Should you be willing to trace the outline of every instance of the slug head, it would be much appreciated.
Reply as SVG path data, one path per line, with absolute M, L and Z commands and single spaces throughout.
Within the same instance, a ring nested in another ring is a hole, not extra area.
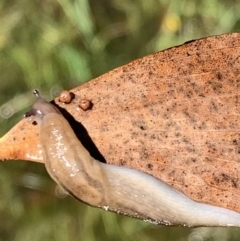
M 50 103 L 48 102 L 41 96 L 39 91 L 35 89 L 34 91 L 33 89 L 33 93 L 36 97 L 36 101 L 32 108 L 27 112 L 24 115 L 25 118 L 30 117 L 34 117 L 29 120 L 33 121 L 31 120 L 35 121 L 40 124 L 45 115 L 49 114 L 50 113 L 56 113 L 60 114 L 60 111 L 54 106 Z

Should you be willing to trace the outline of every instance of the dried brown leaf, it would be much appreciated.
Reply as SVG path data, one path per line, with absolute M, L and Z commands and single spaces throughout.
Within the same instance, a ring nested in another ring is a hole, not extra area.
M 199 201 L 221 206 L 240 212 L 240 176 L 239 172 L 240 148 L 240 124 L 239 120 L 240 100 L 239 96 L 240 82 L 240 33 L 233 33 L 196 40 L 134 61 L 124 66 L 118 68 L 72 90 L 75 96 L 70 104 L 60 103 L 57 97 L 55 101 L 71 124 L 77 135 L 93 156 L 100 160 L 112 164 L 128 166 L 148 173 L 172 185 L 194 199 Z M 38 128 L 30 124 L 26 120 L 22 120 L 7 134 L 0 141 L 1 153 L 0 159 L 22 159 L 42 162 L 42 158 L 38 148 Z M 91 109 L 85 111 L 78 106 L 80 99 L 90 100 L 93 105 Z

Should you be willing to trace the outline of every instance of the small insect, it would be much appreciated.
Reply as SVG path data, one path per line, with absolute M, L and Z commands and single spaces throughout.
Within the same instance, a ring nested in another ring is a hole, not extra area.
M 91 101 L 87 99 L 82 99 L 78 102 L 80 103 L 78 104 L 81 109 L 85 111 L 91 109 L 93 105 Z
M 61 92 L 59 96 L 59 101 L 66 104 L 72 103 L 71 102 L 74 97 L 74 94 L 73 93 L 66 90 L 65 90 L 61 91 Z

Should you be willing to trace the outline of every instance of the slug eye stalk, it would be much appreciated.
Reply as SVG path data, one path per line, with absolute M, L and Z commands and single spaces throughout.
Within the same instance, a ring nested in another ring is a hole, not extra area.
M 36 98 L 36 101 L 32 108 L 27 112 L 24 115 L 25 118 L 30 117 L 35 117 L 33 118 L 37 123 L 41 123 L 41 122 L 45 115 L 46 115 L 50 113 L 56 113 L 61 114 L 59 110 L 54 106 L 45 100 L 41 95 L 39 90 L 35 89 L 32 91 Z

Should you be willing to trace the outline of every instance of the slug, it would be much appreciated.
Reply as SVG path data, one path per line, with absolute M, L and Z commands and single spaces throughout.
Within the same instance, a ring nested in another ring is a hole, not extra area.
M 57 108 L 42 98 L 37 90 L 33 91 L 37 99 L 31 110 L 25 114 L 26 117 L 32 116 L 39 126 L 40 130 L 40 141 L 46 169 L 54 181 L 61 186 L 71 195 L 81 201 L 90 205 L 148 221 L 156 224 L 173 225 L 200 226 L 240 226 L 240 214 L 231 210 L 194 201 L 162 181 L 142 172 L 128 168 L 105 164 L 95 160 L 79 141 L 69 124 Z

